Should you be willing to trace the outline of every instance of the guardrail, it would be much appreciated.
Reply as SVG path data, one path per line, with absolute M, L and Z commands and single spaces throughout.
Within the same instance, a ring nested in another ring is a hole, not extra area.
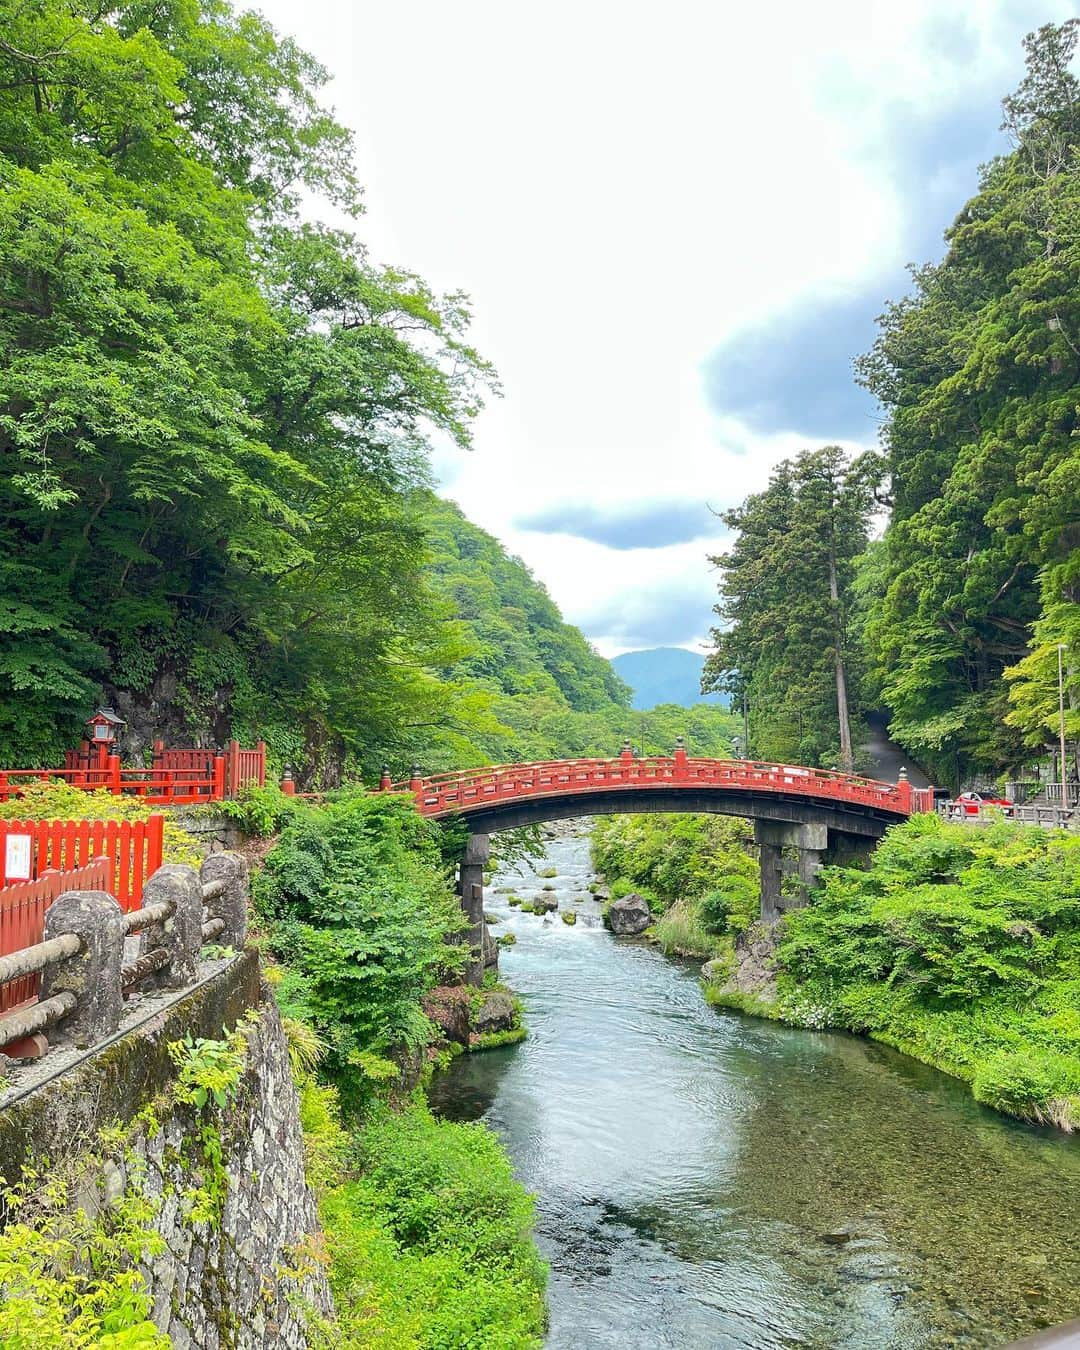
M 392 783 L 385 773 L 380 786 L 383 791 L 412 792 L 422 815 L 436 817 L 507 800 L 594 791 L 700 787 L 802 796 L 875 808 L 900 817 L 934 810 L 933 789 L 913 788 L 903 771 L 897 784 L 829 770 L 753 761 L 690 758 L 680 746 L 672 757 L 635 758 L 625 750 L 619 758 L 537 762 L 475 769 L 426 777 L 416 768 L 407 782 Z
M 124 912 L 116 898 L 103 889 L 64 889 L 46 911 L 42 939 L 0 957 L 0 992 L 18 982 L 41 978 L 39 999 L 0 1014 L 0 1051 L 14 1046 L 25 1053 L 28 1040 L 62 1022 L 64 1036 L 79 1047 L 91 1046 L 113 1034 L 119 1027 L 125 999 L 146 982 L 159 989 L 180 989 L 196 980 L 199 955 L 204 944 L 215 940 L 240 949 L 246 937 L 247 864 L 239 854 L 219 853 L 207 857 L 200 870 L 177 864 L 163 865 L 145 885 L 141 907 Z M 128 938 L 138 936 L 138 952 L 129 960 Z M 40 1044 L 32 1053 L 43 1053 Z

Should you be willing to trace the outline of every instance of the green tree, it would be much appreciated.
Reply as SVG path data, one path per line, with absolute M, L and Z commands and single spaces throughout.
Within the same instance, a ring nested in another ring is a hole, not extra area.
M 324 193 L 354 215 L 360 210 L 348 135 L 318 104 L 322 68 L 254 14 L 236 14 L 222 0 L 129 0 L 111 7 L 47 0 L 42 5 L 5 5 L 0 70 L 0 548 L 4 576 L 0 615 L 0 760 L 41 763 L 72 741 L 101 681 L 144 741 L 156 733 L 205 742 L 260 733 L 306 777 L 337 774 L 344 762 L 373 769 L 410 724 L 450 718 L 460 692 L 431 673 L 448 658 L 424 578 L 423 526 L 410 497 L 426 474 L 425 435 L 433 427 L 463 445 L 490 371 L 464 339 L 469 313 L 461 295 L 437 296 L 415 275 L 374 265 L 353 233 L 300 225 L 293 212 L 302 186 Z
M 942 778 L 957 781 L 1017 764 L 1045 737 L 1045 711 L 1027 679 L 1036 670 L 1025 658 L 1033 624 L 1039 649 L 1076 628 L 1071 613 L 1080 599 L 1080 451 L 1077 447 L 1080 355 L 1080 86 L 1070 68 L 1080 27 L 1074 20 L 1044 27 L 1026 38 L 1027 72 L 1017 91 L 1004 101 L 1004 123 L 1016 147 L 984 168 L 979 189 L 947 233 L 948 251 L 940 265 L 915 269 L 913 295 L 887 308 L 875 348 L 858 364 L 861 378 L 887 410 L 884 438 L 892 514 L 866 594 L 866 648 L 874 680 L 893 716 L 892 733 Z M 1080 677 L 1070 660 L 1069 695 L 1075 713 Z M 1011 711 L 1003 674 L 1017 670 Z
M 778 467 L 765 490 L 722 516 L 725 524 L 738 533 L 728 552 L 711 560 L 722 572 L 717 613 L 725 625 L 712 630 L 715 647 L 706 664 L 703 687 L 749 697 L 752 747 L 755 755 L 816 765 L 835 762 L 849 771 L 854 765 L 852 707 L 858 700 L 857 646 L 851 620 L 855 561 L 866 548 L 878 462 L 871 456 L 852 461 L 836 446 L 806 452 Z

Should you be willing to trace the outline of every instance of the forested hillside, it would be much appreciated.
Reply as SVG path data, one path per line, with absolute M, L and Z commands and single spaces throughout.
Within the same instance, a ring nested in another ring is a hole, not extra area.
M 306 785 L 420 760 L 430 769 L 497 758 L 614 752 L 627 734 L 627 690 L 521 565 L 428 490 L 427 434 L 439 430 L 462 447 L 494 373 L 467 342 L 468 306 L 462 295 L 439 296 L 411 273 L 374 264 L 357 233 L 302 223 L 296 208 L 301 191 L 318 194 L 359 220 L 363 203 L 353 175 L 351 137 L 317 101 L 326 72 L 289 40 L 222 3 L 95 6 L 51 2 L 7 10 L 0 54 L 0 728 L 0 764 L 54 765 L 100 698 L 114 702 L 128 722 L 130 751 L 160 735 L 178 744 L 267 739 L 274 763 L 291 762 Z
M 1080 733 L 1080 180 L 1080 83 L 1072 72 L 1079 22 L 1045 26 L 1026 40 L 1027 74 L 1002 106 L 1013 149 L 984 167 L 977 190 L 946 233 L 947 251 L 941 263 L 915 268 L 912 293 L 887 307 L 874 349 L 857 363 L 859 379 L 877 396 L 886 415 L 880 453 L 855 461 L 831 451 L 810 452 L 778 470 L 769 488 L 726 517 L 738 540 L 718 562 L 724 570 L 713 678 L 749 695 L 754 754 L 796 756 L 817 764 L 846 761 L 843 704 L 888 709 L 893 736 L 941 782 L 957 785 L 1017 772 L 1033 758 L 1052 753 L 1058 737 L 1057 645 L 1063 643 L 1067 738 L 1075 745 Z M 885 534 L 867 547 L 874 512 L 887 510 Z M 821 465 L 831 455 L 836 492 L 822 491 Z

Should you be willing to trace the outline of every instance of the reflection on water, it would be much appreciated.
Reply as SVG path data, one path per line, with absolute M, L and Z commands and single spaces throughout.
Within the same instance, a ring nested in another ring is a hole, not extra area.
M 587 837 L 556 838 L 539 868 L 558 868 L 550 883 L 532 873 L 495 877 L 486 904 L 518 941 L 499 955 L 504 979 L 524 997 L 531 1037 L 518 1047 L 460 1058 L 431 1088 L 433 1106 L 454 1118 L 482 1118 L 501 1133 L 519 1177 L 538 1197 L 538 1240 L 550 1264 L 550 1347 L 987 1347 L 1080 1313 L 1080 1142 L 1007 1122 L 975 1104 L 961 1085 L 884 1048 L 846 1036 L 793 1030 L 708 1009 L 701 998 L 695 965 L 672 962 L 639 940 L 611 938 L 599 924 L 599 905 L 585 890 L 590 877 Z M 510 885 L 527 898 L 554 883 L 561 908 L 578 909 L 577 925 L 518 912 L 495 889 Z

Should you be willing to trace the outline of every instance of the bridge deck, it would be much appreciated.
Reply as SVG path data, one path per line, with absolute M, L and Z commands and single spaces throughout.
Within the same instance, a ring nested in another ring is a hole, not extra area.
M 384 778 L 383 789 L 413 793 L 421 814 L 435 818 L 487 809 L 499 803 L 609 791 L 718 790 L 728 792 L 735 790 L 772 797 L 793 795 L 828 805 L 854 805 L 900 818 L 934 809 L 932 789 L 914 788 L 905 778 L 895 784 L 827 770 L 752 761 L 693 758 L 678 750 L 674 756 L 635 759 L 625 753 L 618 758 L 553 761 L 480 768 L 426 777 L 415 774 L 407 783 L 392 784 Z

